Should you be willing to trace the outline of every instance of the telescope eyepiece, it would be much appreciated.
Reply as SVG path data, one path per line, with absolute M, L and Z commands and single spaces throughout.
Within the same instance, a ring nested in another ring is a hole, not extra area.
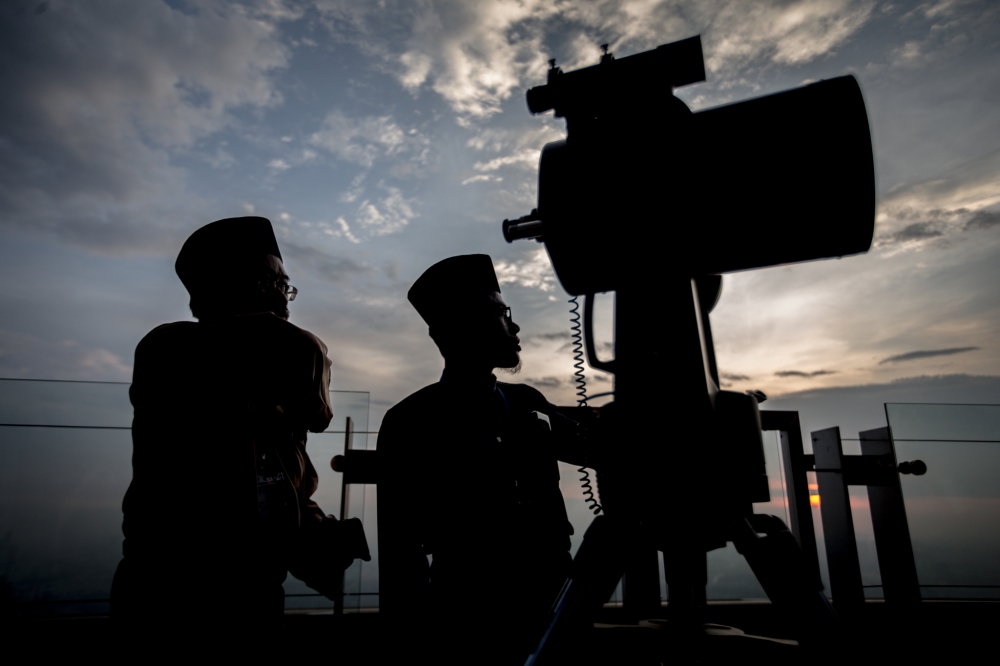
M 527 239 L 534 239 L 539 242 L 542 242 L 542 222 L 537 213 L 537 209 L 533 209 L 529 215 L 513 220 L 504 219 L 502 227 L 504 239 L 511 244 L 514 240 Z

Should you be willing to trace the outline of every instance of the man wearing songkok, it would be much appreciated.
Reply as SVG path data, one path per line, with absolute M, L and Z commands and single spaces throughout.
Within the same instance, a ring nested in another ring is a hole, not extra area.
M 379 472 L 380 613 L 391 638 L 392 663 L 412 663 L 417 656 L 430 655 L 437 663 L 520 664 L 535 645 L 546 616 L 569 572 L 571 528 L 559 488 L 558 443 L 539 414 L 554 416 L 555 408 L 536 390 L 528 385 L 497 382 L 493 369 L 519 369 L 519 329 L 503 299 L 490 257 L 481 254 L 450 257 L 430 267 L 413 285 L 407 297 L 429 326 L 429 332 L 445 360 L 441 380 L 412 394 L 387 412 L 378 438 Z
M 319 481 L 306 450 L 307 431 L 322 432 L 333 418 L 329 399 L 330 363 L 325 345 L 316 336 L 289 323 L 288 303 L 295 298 L 270 222 L 258 216 L 220 220 L 196 230 L 184 244 L 176 262 L 176 272 L 190 294 L 190 308 L 197 320 L 163 324 L 152 331 L 137 345 L 130 397 L 133 407 L 133 479 L 123 501 L 124 554 L 112 587 L 112 617 L 140 631 L 184 627 L 171 641 L 180 640 L 212 621 L 214 637 L 226 626 L 252 631 L 254 627 L 275 626 L 283 618 L 284 596 L 282 585 L 288 571 L 328 597 L 339 593 L 343 569 L 356 557 L 369 558 L 361 523 L 335 520 L 310 499 Z M 253 637 L 266 643 L 268 632 Z

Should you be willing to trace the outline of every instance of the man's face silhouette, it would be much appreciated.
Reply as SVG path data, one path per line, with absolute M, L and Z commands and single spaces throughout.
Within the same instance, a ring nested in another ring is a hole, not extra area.
M 268 311 L 285 320 L 289 319 L 288 299 L 285 294 L 285 289 L 289 284 L 289 277 L 281 259 L 274 255 L 269 254 L 265 256 L 257 287 L 260 300 L 259 305 L 261 311 Z
M 507 314 L 509 309 L 497 290 L 476 298 L 467 309 L 463 309 L 463 317 L 448 328 L 448 336 L 454 343 L 441 350 L 448 361 L 482 367 L 511 369 L 519 366 L 521 362 L 520 356 L 521 346 L 517 334 L 521 329 Z

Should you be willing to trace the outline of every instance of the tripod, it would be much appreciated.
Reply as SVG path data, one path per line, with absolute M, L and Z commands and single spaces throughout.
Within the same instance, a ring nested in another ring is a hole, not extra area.
M 671 278 L 656 291 L 669 312 L 675 314 L 669 333 L 649 324 L 648 313 L 635 305 L 650 302 L 640 283 L 617 291 L 614 362 L 602 362 L 594 357 L 592 329 L 593 297 L 588 297 L 585 309 L 585 326 L 591 365 L 616 373 L 616 401 L 603 409 L 597 436 L 614 443 L 605 445 L 598 476 L 605 515 L 594 519 L 574 560 L 572 575 L 555 603 L 547 630 L 526 664 L 533 666 L 559 662 L 585 632 L 624 575 L 626 610 L 636 617 L 651 617 L 660 612 L 659 579 L 655 551 L 662 551 L 670 595 L 670 617 L 675 626 L 700 627 L 699 612 L 705 601 L 705 552 L 731 541 L 747 561 L 772 603 L 798 624 L 800 637 L 808 641 L 836 626 L 837 619 L 791 533 L 779 518 L 753 513 L 751 502 L 768 499 L 756 396 L 720 391 L 708 314 L 721 291 L 721 278 L 711 276 L 698 279 Z

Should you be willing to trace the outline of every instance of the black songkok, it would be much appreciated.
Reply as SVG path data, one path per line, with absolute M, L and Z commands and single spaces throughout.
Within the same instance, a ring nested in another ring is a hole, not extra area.
M 463 307 L 463 302 L 500 289 L 491 258 L 483 254 L 453 256 L 445 259 L 428 268 L 417 280 L 408 292 L 408 299 L 428 325 L 432 326 L 450 314 L 460 312 Z
M 189 293 L 194 293 L 198 288 L 229 282 L 244 276 L 249 271 L 259 268 L 261 259 L 268 254 L 281 258 L 276 239 L 270 221 L 261 217 L 249 216 L 218 220 L 202 227 L 194 232 L 183 245 L 175 264 L 175 270 Z

